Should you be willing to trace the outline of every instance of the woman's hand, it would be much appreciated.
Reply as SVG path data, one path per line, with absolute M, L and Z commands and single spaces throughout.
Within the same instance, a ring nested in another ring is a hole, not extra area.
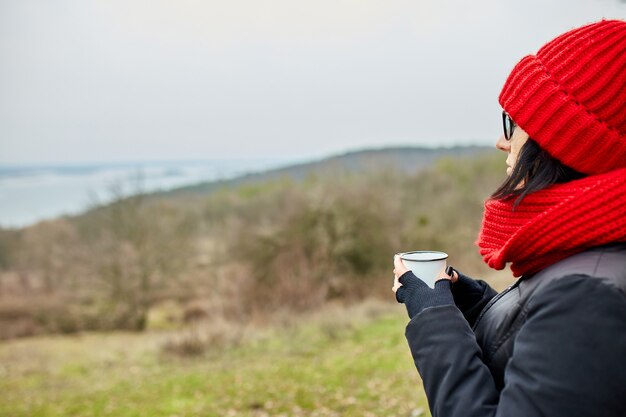
M 430 287 L 405 267 L 399 255 L 394 255 L 394 285 L 392 289 L 396 294 L 396 300 L 400 303 L 405 303 L 410 320 L 426 308 L 439 306 L 454 305 L 453 297 L 450 289 L 451 283 L 451 279 L 454 275 L 451 268 L 447 268 L 451 275 L 447 275 L 443 270 L 435 284 L 434 289 Z
M 393 271 L 394 275 L 394 284 L 391 290 L 396 294 L 397 290 L 401 285 L 399 281 L 399 277 L 409 270 L 408 269 L 402 261 L 399 254 L 394 254 L 394 267 Z

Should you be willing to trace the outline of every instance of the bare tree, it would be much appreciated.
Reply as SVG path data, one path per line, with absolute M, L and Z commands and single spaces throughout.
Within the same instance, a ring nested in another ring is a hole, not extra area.
M 97 210 L 95 218 L 89 220 L 90 252 L 94 258 L 94 273 L 99 282 L 103 283 L 103 289 L 106 295 L 106 307 L 102 313 L 110 315 L 111 327 L 141 330 L 145 328 L 149 309 L 164 291 L 175 286 L 178 276 L 188 263 L 192 250 L 192 241 L 193 221 L 180 208 L 149 200 L 143 192 L 137 192 L 130 196 L 125 196 L 119 188 L 112 191 L 116 194 L 115 200 L 104 208 Z

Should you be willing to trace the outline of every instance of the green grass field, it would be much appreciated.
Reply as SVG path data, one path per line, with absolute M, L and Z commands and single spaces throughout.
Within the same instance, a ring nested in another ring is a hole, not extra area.
M 165 332 L 88 334 L 73 336 L 42 337 L 0 343 L 0 417 L 33 416 L 286 416 L 429 416 L 427 402 L 404 337 L 407 316 L 399 304 L 366 304 L 348 309 L 330 309 L 291 325 L 252 331 L 238 347 L 213 349 L 199 357 L 183 358 L 164 353 L 162 347 L 173 335 Z

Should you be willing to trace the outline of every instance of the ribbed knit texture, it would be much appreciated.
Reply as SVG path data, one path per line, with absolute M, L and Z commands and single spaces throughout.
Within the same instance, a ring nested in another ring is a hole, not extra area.
M 618 20 L 605 20 L 572 30 L 554 39 L 539 50 L 537 54 L 524 57 L 512 70 L 499 96 L 500 105 L 522 129 L 552 156 L 568 166 L 586 174 L 599 174 L 626 166 L 626 22 Z
M 485 261 L 490 267 L 501 270 L 511 261 L 511 269 L 515 276 L 536 272 L 558 261 L 588 248 L 614 242 L 626 242 L 626 168 L 588 177 L 562 184 L 557 184 L 545 189 L 527 195 L 513 211 L 514 198 L 503 201 L 491 200 L 486 201 L 482 227 L 477 243 Z

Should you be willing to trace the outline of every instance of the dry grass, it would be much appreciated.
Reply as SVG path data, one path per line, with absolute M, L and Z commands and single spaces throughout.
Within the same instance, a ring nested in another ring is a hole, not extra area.
M 243 343 L 244 339 L 250 331 L 240 323 L 228 322 L 222 319 L 218 319 L 210 322 L 202 321 L 194 323 L 179 331 L 168 339 L 162 346 L 163 352 L 182 357 L 201 356 L 209 352 L 214 353 L 239 346 Z
M 336 305 L 310 315 L 303 315 L 286 327 L 269 326 L 249 335 L 240 345 L 206 353 L 200 356 L 180 357 L 162 353 L 161 347 L 176 333 L 166 332 L 87 334 L 79 336 L 41 337 L 0 343 L 0 415 L 17 417 L 38 415 L 42 417 L 103 416 L 169 417 L 174 416 L 334 416 L 359 417 L 371 415 L 406 416 L 426 408 L 425 398 L 403 336 L 406 314 L 398 305 L 370 302 L 346 308 Z

